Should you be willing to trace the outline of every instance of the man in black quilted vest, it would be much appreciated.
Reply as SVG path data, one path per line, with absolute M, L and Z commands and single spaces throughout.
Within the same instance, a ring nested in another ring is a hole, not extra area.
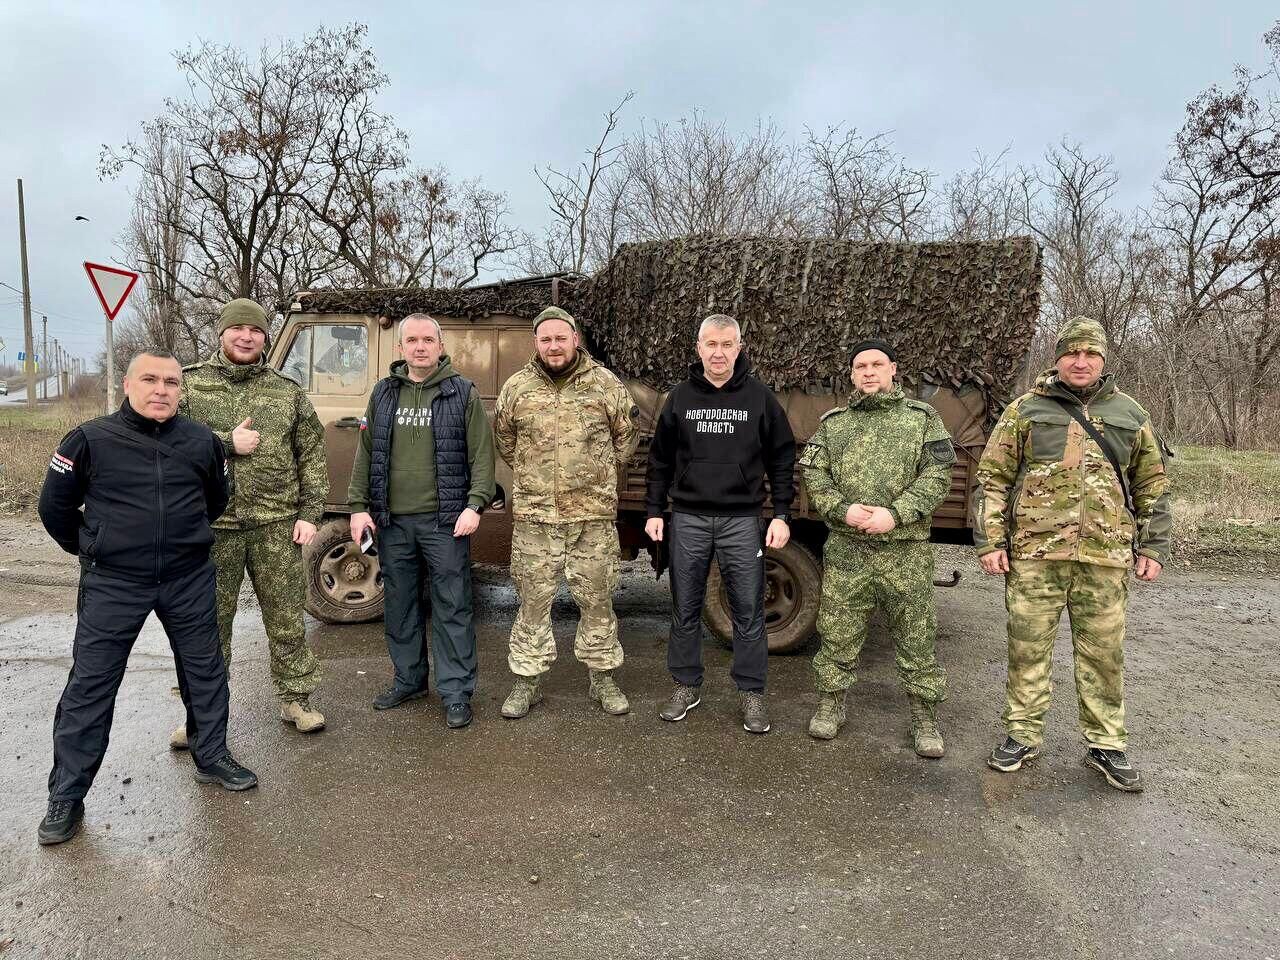
M 361 429 L 349 491 L 352 539 L 359 544 L 367 529 L 375 532 L 385 594 L 384 629 L 394 672 L 393 684 L 373 700 L 374 709 L 389 709 L 427 694 L 428 660 L 424 644 L 426 624 L 421 600 L 425 583 L 429 585 L 431 609 L 431 651 L 436 670 L 436 689 L 444 703 L 447 727 L 462 728 L 472 721 L 471 699 L 477 676 L 476 638 L 473 617 L 470 540 L 495 492 L 493 435 L 478 390 L 451 367 L 438 322 L 428 314 L 412 314 L 399 323 L 399 344 L 402 357 L 374 387 Z

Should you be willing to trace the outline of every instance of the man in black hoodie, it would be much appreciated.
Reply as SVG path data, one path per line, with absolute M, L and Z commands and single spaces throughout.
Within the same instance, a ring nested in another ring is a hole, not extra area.
M 744 729 L 753 733 L 766 734 L 770 727 L 764 694 L 768 655 L 764 608 L 764 548 L 783 548 L 788 541 L 796 444 L 785 412 L 771 391 L 753 375 L 742 347 L 739 324 L 730 316 L 715 313 L 700 325 L 697 346 L 699 360 L 691 365 L 690 378 L 674 387 L 666 399 L 651 442 L 647 478 L 647 533 L 655 543 L 668 536 L 673 614 L 668 650 L 668 667 L 677 686 L 659 716 L 677 722 L 699 703 L 703 675 L 700 620 L 711 559 L 716 558 L 726 587 L 733 621 L 733 662 L 731 674 L 740 692 Z M 766 497 L 766 476 L 773 517 L 763 532 L 761 514 Z M 673 508 L 669 531 L 663 517 L 669 496 Z
M 227 750 L 228 685 L 217 625 L 211 523 L 225 510 L 229 497 L 223 448 L 208 427 L 176 414 L 183 372 L 171 353 L 148 350 L 133 358 L 124 379 L 125 402 L 117 413 L 86 422 L 68 433 L 51 459 L 39 502 L 39 515 L 50 536 L 67 552 L 79 556 L 81 568 L 72 667 L 54 718 L 54 765 L 50 774 L 48 811 L 37 832 L 40 844 L 62 843 L 76 834 L 83 816 L 83 802 L 106 753 L 116 697 L 131 649 L 146 618 L 154 610 L 173 647 L 181 696 L 187 711 L 186 732 L 196 763 L 195 780 L 240 791 L 257 785 L 257 777 L 235 761 Z

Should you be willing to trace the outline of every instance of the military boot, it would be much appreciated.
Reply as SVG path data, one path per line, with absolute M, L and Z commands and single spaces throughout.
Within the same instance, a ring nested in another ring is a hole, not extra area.
M 318 731 L 325 727 L 325 719 L 323 715 L 311 707 L 307 698 L 301 700 L 284 702 L 281 707 L 280 717 L 283 722 L 292 723 L 299 732 L 306 733 Z
M 613 671 L 602 671 L 590 670 L 589 698 L 600 703 L 603 710 L 610 715 L 623 715 L 629 712 L 629 702 L 613 678 Z
M 529 713 L 530 707 L 542 700 L 542 694 L 540 690 L 540 677 L 533 677 L 517 676 L 511 691 L 502 706 L 501 711 L 502 716 L 509 719 L 516 719 L 525 717 Z
M 185 721 L 170 733 L 169 744 L 170 749 L 177 751 L 189 749 L 188 737 L 186 724 Z
M 820 692 L 818 707 L 808 727 L 810 735 L 819 739 L 829 740 L 835 738 L 846 719 L 846 690 L 833 693 Z
M 911 730 L 915 752 L 921 757 L 930 758 L 941 758 L 944 754 L 944 742 L 937 725 L 936 704 L 911 696 Z

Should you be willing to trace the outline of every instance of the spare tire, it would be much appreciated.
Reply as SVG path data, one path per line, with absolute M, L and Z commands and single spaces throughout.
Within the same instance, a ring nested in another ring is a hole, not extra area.
M 321 621 L 334 624 L 367 622 L 381 618 L 383 614 L 383 583 L 377 556 L 365 555 L 351 539 L 349 519 L 345 516 L 332 519 L 322 525 L 312 543 L 302 551 L 306 586 L 305 609 Z
M 765 615 L 769 654 L 794 653 L 805 648 L 815 632 L 822 581 L 822 566 L 810 549 L 793 539 L 781 550 L 769 549 L 766 553 L 765 584 Z M 707 627 L 722 644 L 731 647 L 733 629 L 727 594 L 717 564 L 713 562 L 709 574 L 702 618 Z

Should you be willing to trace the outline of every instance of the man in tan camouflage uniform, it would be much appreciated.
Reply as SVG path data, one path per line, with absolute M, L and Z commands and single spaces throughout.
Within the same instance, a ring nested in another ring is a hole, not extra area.
M 303 388 L 266 365 L 263 357 L 269 325 L 264 309 L 249 299 L 236 299 L 223 306 L 218 326 L 219 348 L 207 361 L 186 367 L 181 413 L 210 427 L 224 446 L 232 480 L 232 498 L 225 513 L 213 524 L 219 630 L 224 658 L 230 670 L 232 629 L 240 590 L 246 568 L 257 596 L 268 640 L 273 684 L 281 705 L 280 718 L 305 733 L 322 730 L 326 719 L 308 702 L 319 681 L 319 662 L 306 640 L 303 623 L 304 579 L 301 548 L 314 539 L 328 490 L 323 428 Z M 186 747 L 185 726 L 171 736 L 171 747 Z
M 626 466 L 635 448 L 637 409 L 621 381 L 582 350 L 575 320 L 565 311 L 552 306 L 539 314 L 533 325 L 536 356 L 504 383 L 496 403 L 494 425 L 497 450 L 514 471 L 511 571 L 521 603 L 510 637 L 509 665 L 517 679 L 501 710 L 505 718 L 521 718 L 541 699 L 540 679 L 557 656 L 550 620 L 551 605 L 562 572 L 581 612 L 575 640 L 575 656 L 590 669 L 589 696 L 611 715 L 626 714 L 630 706 L 612 674 L 624 661 L 611 599 L 619 578 L 619 545 L 616 524 L 618 470 Z
M 853 346 L 851 377 L 855 389 L 848 404 L 826 413 L 800 457 L 811 504 L 831 529 L 824 546 L 824 573 L 818 620 L 821 645 L 813 663 L 820 702 L 808 728 L 815 739 L 835 739 L 846 718 L 846 698 L 867 633 L 868 616 L 879 606 L 894 638 L 897 672 L 910 704 L 912 743 L 919 757 L 943 757 L 944 742 L 937 724 L 937 705 L 946 697 L 946 676 L 936 657 L 936 617 L 933 593 L 934 552 L 929 540 L 931 517 L 950 487 L 955 452 L 943 420 L 931 405 L 906 397 L 897 382 L 896 354 L 889 342 L 868 340 Z
M 1005 574 L 1009 664 L 1004 722 L 1008 736 L 987 761 L 994 770 L 1012 771 L 1039 754 L 1051 691 L 1050 672 L 1053 645 L 1064 606 L 1070 614 L 1080 723 L 1087 745 L 1084 763 L 1100 772 L 1115 788 L 1135 793 L 1142 789 L 1141 773 L 1127 760 L 1123 691 L 1123 645 L 1129 568 L 1147 582 L 1157 579 L 1170 550 L 1171 518 L 1164 446 L 1144 409 L 1103 374 L 1107 344 L 1104 330 L 1095 320 L 1078 317 L 1067 322 L 1057 337 L 1055 368 L 1041 375 L 1033 390 L 1008 405 L 989 440 L 977 471 L 980 487 L 975 539 L 982 566 L 989 575 Z

